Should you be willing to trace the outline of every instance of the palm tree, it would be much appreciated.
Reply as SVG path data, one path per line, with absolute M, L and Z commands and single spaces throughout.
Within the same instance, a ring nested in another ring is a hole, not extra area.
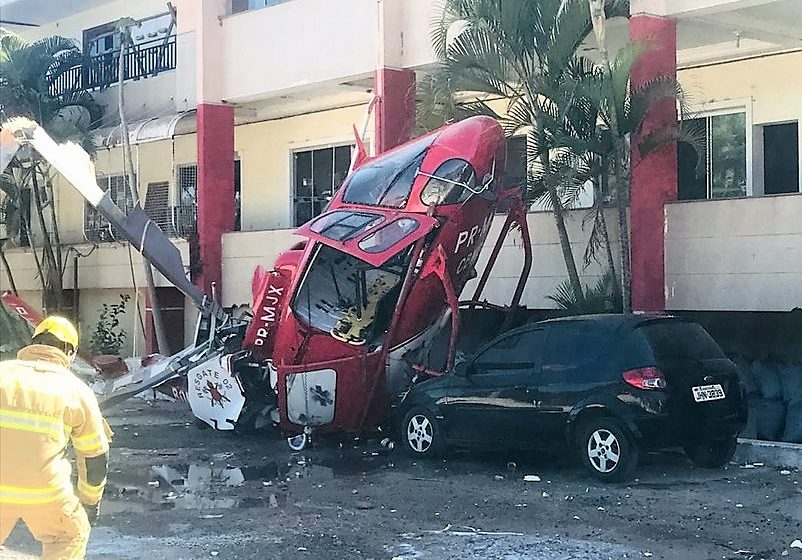
M 521 132 L 526 134 L 529 166 L 525 196 L 527 200 L 544 199 L 551 205 L 570 286 L 578 299 L 584 294 L 565 223 L 566 203 L 573 199 L 598 168 L 592 151 L 576 148 L 580 136 L 594 136 L 585 130 L 595 128 L 595 107 L 575 96 L 575 88 L 586 76 L 595 72 L 595 64 L 577 54 L 578 48 L 592 30 L 591 14 L 586 0 L 539 0 L 535 3 L 516 0 L 444 0 L 442 15 L 433 27 L 433 46 L 441 64 L 433 73 L 431 83 L 444 107 L 448 108 L 454 92 L 467 92 L 474 100 L 460 104 L 460 110 L 496 116 L 509 136 Z M 609 16 L 628 15 L 628 1 L 608 0 L 605 5 Z M 498 115 L 487 102 L 491 99 L 504 99 L 507 105 L 504 115 Z
M 71 68 L 82 62 L 81 52 L 72 40 L 55 35 L 29 44 L 15 34 L 0 28 L 0 122 L 15 116 L 29 117 L 40 123 L 56 141 L 72 140 L 91 151 L 92 145 L 87 131 L 101 116 L 101 109 L 89 93 L 81 90 L 58 93 L 53 91 L 53 83 Z M 4 194 L 0 213 L 10 235 L 27 239 L 31 246 L 44 296 L 45 310 L 59 310 L 62 305 L 62 281 L 65 265 L 53 196 L 53 188 L 49 164 L 30 152 L 22 156 L 18 155 L 0 177 L 0 188 Z M 29 223 L 27 206 L 21 205 L 29 200 L 33 202 L 35 216 L 40 235 L 33 235 L 33 224 Z M 41 244 L 41 256 L 37 251 L 37 243 Z

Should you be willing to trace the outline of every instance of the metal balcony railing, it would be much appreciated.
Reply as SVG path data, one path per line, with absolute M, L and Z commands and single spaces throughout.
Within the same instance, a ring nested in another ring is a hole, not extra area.
M 118 74 L 120 49 L 87 58 L 83 64 L 73 66 L 50 81 L 49 88 L 51 95 L 58 96 L 78 91 L 102 89 L 118 82 Z M 136 80 L 149 77 L 176 68 L 176 38 L 173 34 L 167 40 L 159 39 L 139 44 L 127 50 L 124 55 L 124 80 Z
M 197 207 L 194 205 L 179 205 L 173 207 L 173 221 L 172 219 L 173 234 L 179 237 L 189 237 L 194 236 L 197 232 Z
M 156 215 L 151 214 L 150 217 L 167 236 L 174 237 L 181 237 L 186 238 L 194 236 L 197 232 L 197 210 L 195 205 L 179 205 L 165 208 L 164 212 L 160 212 Z M 103 217 L 93 209 L 87 207 L 84 219 L 84 238 L 91 243 L 118 242 L 125 242 L 126 238 Z

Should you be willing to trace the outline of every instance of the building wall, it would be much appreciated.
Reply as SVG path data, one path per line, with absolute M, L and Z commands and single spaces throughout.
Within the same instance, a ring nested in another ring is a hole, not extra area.
M 222 301 L 225 306 L 251 304 L 251 277 L 257 265 L 271 269 L 276 257 L 301 239 L 289 229 L 272 231 L 240 232 L 225 235 L 223 241 L 223 280 L 224 288 Z M 557 287 L 567 277 L 553 217 L 550 212 L 533 212 L 527 215 L 533 247 L 533 263 L 521 303 L 535 309 L 551 309 L 555 306 L 546 296 L 554 293 Z M 508 304 L 515 289 L 523 264 L 523 254 L 520 233 L 513 230 L 506 239 L 482 298 L 497 304 Z M 586 268 L 582 268 L 582 259 L 590 231 L 582 227 L 583 212 L 579 211 L 570 214 L 567 223 L 575 258 L 580 269 L 582 282 L 592 287 L 606 271 L 606 258 L 603 253 L 598 254 L 603 263 L 594 262 Z M 495 243 L 506 216 L 496 216 L 477 266 L 478 273 L 481 273 Z M 613 211 L 608 211 L 607 220 L 614 249 L 617 253 L 617 238 Z M 472 296 L 477 281 L 471 281 L 462 293 L 462 300 Z
M 352 126 L 360 127 L 365 115 L 365 106 L 356 106 L 239 126 L 235 127 L 235 149 L 241 161 L 242 185 L 242 230 L 249 231 L 292 227 L 292 151 L 341 143 L 352 143 L 354 139 Z
M 722 109 L 730 107 L 747 106 L 747 134 L 752 133 L 752 182 L 756 193 L 762 193 L 762 163 L 763 155 L 760 128 L 749 128 L 798 120 L 802 132 L 802 71 L 802 51 L 680 70 L 677 76 L 687 94 L 692 110 L 700 112 L 710 109 Z M 798 160 L 802 162 L 802 142 L 799 142 Z M 802 165 L 800 165 L 800 185 L 802 185 Z
M 667 309 L 674 310 L 747 311 L 789 311 L 795 307 L 802 307 L 802 219 L 802 194 L 758 198 L 674 203 L 666 207 L 666 283 Z
M 372 73 L 377 64 L 378 40 L 378 3 L 373 0 L 294 0 L 261 9 L 232 15 L 222 20 L 223 34 L 222 54 L 224 58 L 223 99 L 237 101 L 262 96 L 266 92 L 288 89 L 306 84 Z
M 27 41 L 32 41 L 54 35 L 59 35 L 74 39 L 79 44 L 81 43 L 83 30 L 102 25 L 115 22 L 124 16 L 139 19 L 168 11 L 164 0 L 138 0 L 134 2 L 127 0 L 117 0 L 115 1 L 102 3 L 88 10 L 80 11 L 36 27 L 24 28 L 23 34 Z
M 272 269 L 278 255 L 283 252 L 302 239 L 294 234 L 294 230 L 288 229 L 279 230 L 229 233 L 223 237 L 223 290 L 221 301 L 224 306 L 245 305 L 250 306 L 252 302 L 251 285 L 252 274 L 258 265 L 268 269 Z

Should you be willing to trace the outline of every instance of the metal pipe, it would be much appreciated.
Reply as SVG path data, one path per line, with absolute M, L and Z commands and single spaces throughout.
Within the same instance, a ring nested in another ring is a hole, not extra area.
M 532 251 L 530 234 L 528 227 L 527 214 L 519 198 L 515 205 L 516 222 L 517 222 L 521 232 L 524 252 L 524 264 L 506 317 L 502 327 L 502 331 L 509 327 L 516 309 L 519 305 L 531 269 L 532 261 Z
M 390 348 L 391 341 L 397 329 L 398 320 L 412 286 L 412 281 L 418 261 L 419 261 L 425 244 L 425 237 L 418 240 L 414 246 L 408 268 L 403 281 L 398 301 L 393 313 L 390 325 L 384 340 L 379 358 L 379 371 L 373 378 L 368 396 L 367 402 L 372 402 L 375 394 L 379 375 L 379 372 L 386 375 L 387 364 L 386 363 Z M 360 424 L 360 429 L 364 428 L 364 425 L 371 407 L 366 405 Z
M 473 309 L 481 294 L 489 278 L 491 270 L 494 266 L 512 222 L 512 209 L 511 209 L 500 232 L 496 242 L 474 293 L 469 309 Z

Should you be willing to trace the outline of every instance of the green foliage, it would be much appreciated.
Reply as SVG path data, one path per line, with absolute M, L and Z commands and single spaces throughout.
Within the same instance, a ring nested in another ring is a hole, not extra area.
M 125 313 L 127 304 L 131 297 L 126 294 L 119 294 L 120 302 L 110 304 L 104 302 L 100 310 L 99 319 L 91 336 L 90 343 L 93 352 L 97 354 L 104 354 L 119 355 L 120 350 L 127 337 L 127 332 L 120 326 L 120 316 Z
M 24 116 L 34 119 L 57 141 L 74 140 L 85 148 L 93 149 L 87 133 L 91 125 L 100 120 L 102 109 L 88 92 L 81 91 L 55 96 L 50 93 L 50 85 L 71 68 L 83 62 L 81 51 L 71 39 L 59 36 L 47 37 L 29 44 L 17 35 L 0 28 L 0 121 L 17 116 Z
M 576 296 L 569 282 L 565 281 L 558 286 L 554 294 L 545 297 L 554 302 L 559 309 L 570 315 L 578 315 L 608 313 L 620 313 L 622 307 L 620 296 L 616 295 L 614 288 L 616 280 L 614 275 L 608 270 L 594 286 L 585 286 L 581 297 Z

